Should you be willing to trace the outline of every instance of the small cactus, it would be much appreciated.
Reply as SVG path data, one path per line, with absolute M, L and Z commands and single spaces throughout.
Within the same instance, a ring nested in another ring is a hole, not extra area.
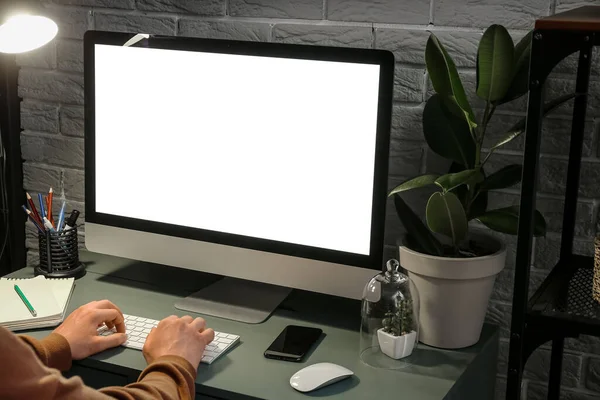
M 412 300 L 408 299 L 400 301 L 395 312 L 390 311 L 385 314 L 385 317 L 382 322 L 384 332 L 397 336 L 402 336 L 413 331 L 413 307 Z

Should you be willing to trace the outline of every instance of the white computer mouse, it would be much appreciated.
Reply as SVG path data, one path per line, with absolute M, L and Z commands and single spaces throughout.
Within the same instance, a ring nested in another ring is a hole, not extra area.
M 304 368 L 295 373 L 290 379 L 290 385 L 295 389 L 301 392 L 309 392 L 334 383 L 354 375 L 352 371 L 344 367 L 331 363 L 317 363 Z

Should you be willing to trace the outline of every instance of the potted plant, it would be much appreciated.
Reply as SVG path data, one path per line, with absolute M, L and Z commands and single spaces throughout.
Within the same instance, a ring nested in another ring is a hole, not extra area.
M 398 359 L 406 357 L 412 354 L 417 338 L 417 334 L 413 327 L 413 309 L 411 300 L 401 300 L 396 310 L 387 312 L 382 322 L 384 326 L 377 331 L 377 335 L 381 351 L 386 355 L 394 359 Z
M 431 34 L 427 42 L 425 56 L 427 70 L 436 93 L 427 100 L 423 115 L 423 128 L 426 141 L 431 150 L 451 163 L 448 173 L 443 175 L 427 174 L 405 181 L 391 191 L 398 216 L 408 233 L 400 246 L 400 262 L 415 284 L 421 297 L 420 330 L 419 339 L 425 344 L 445 348 L 463 348 L 478 342 L 496 275 L 504 268 L 506 254 L 505 245 L 490 235 L 470 232 L 469 221 L 478 221 L 494 231 L 510 234 L 517 234 L 519 207 L 515 206 L 488 210 L 487 200 L 489 190 L 511 187 L 521 181 L 522 165 L 509 165 L 497 171 L 490 171 L 487 162 L 496 150 L 525 132 L 525 118 L 510 129 L 501 140 L 484 150 L 483 145 L 486 132 L 497 107 L 521 97 L 528 91 L 528 74 L 532 33 L 528 34 L 515 46 L 509 33 L 501 25 L 492 25 L 484 33 L 478 46 L 476 95 L 485 101 L 485 109 L 478 117 L 470 105 L 453 60 L 435 35 Z M 425 207 L 425 224 L 400 196 L 404 192 L 426 186 L 435 188 Z M 535 211 L 535 236 L 545 235 L 546 224 L 542 214 Z M 545 105 L 543 112 L 548 113 L 574 96 L 568 95 L 556 99 Z

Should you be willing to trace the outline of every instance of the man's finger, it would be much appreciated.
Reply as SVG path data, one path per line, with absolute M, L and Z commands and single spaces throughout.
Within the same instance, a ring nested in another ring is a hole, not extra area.
M 159 326 L 162 322 L 165 322 L 175 320 L 179 318 L 180 317 L 178 317 L 174 315 L 170 315 L 159 322 Z
M 195 330 L 199 331 L 199 332 L 203 331 L 206 327 L 206 322 L 203 318 L 197 317 L 197 318 L 193 320 L 191 324 Z
M 118 310 L 112 309 L 95 309 L 93 311 L 94 323 L 104 322 L 108 326 L 111 322 L 116 328 L 118 333 L 125 333 L 125 328 L 123 316 Z
M 189 324 L 193 321 L 193 318 L 191 316 L 187 315 L 182 317 L 181 316 L 181 320 L 186 323 Z
M 200 334 L 203 339 L 205 344 L 207 344 L 211 343 L 214 339 L 215 334 L 213 329 L 209 328 L 201 332 Z
M 127 340 L 127 336 L 123 333 L 116 333 L 106 336 L 98 336 L 94 337 L 93 347 L 94 349 L 94 353 L 98 353 L 107 349 L 119 346 L 123 344 Z
M 125 331 L 125 326 L 123 320 L 124 318 L 122 313 L 120 309 L 113 303 L 108 300 L 101 300 L 94 303 L 94 308 L 97 309 L 112 309 L 116 310 L 120 314 L 120 318 L 116 321 L 115 322 L 115 326 L 117 330 L 117 332 L 124 333 Z

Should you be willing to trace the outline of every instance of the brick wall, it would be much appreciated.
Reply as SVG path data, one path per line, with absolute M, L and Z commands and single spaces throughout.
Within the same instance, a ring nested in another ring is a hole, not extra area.
M 573 0 L 372 0 L 51 0 L 46 3 L 48 12 L 54 16 L 60 27 L 59 38 L 41 50 L 17 58 L 22 68 L 19 79 L 22 102 L 22 149 L 24 162 L 24 186 L 32 195 L 53 186 L 59 198 L 68 200 L 70 206 L 83 210 L 84 192 L 82 37 L 86 30 L 95 29 L 248 40 L 389 49 L 397 56 L 390 162 L 390 186 L 435 164 L 435 156 L 429 153 L 423 140 L 421 118 L 423 102 L 433 92 L 424 68 L 424 49 L 429 29 L 435 32 L 453 56 L 475 108 L 481 111 L 481 102 L 474 97 L 476 48 L 483 29 L 493 23 L 504 24 L 517 40 L 530 29 L 535 18 L 583 4 Z M 545 134 L 542 151 L 539 206 L 548 220 L 550 232 L 546 239 L 536 241 L 532 276 L 533 286 L 538 285 L 556 260 L 562 220 L 562 206 L 570 124 L 568 109 L 562 108 L 544 127 Z M 577 236 L 575 247 L 579 253 L 591 254 L 593 237 L 600 228 L 597 218 L 600 195 L 600 164 L 598 144 L 598 130 L 600 75 L 598 67 L 593 70 L 592 87 L 595 91 L 590 101 L 589 121 L 586 125 L 581 197 L 577 215 Z M 568 341 L 563 374 L 564 399 L 591 400 L 600 397 L 600 339 L 585 337 Z M 513 237 L 504 237 L 509 249 L 508 267 L 499 277 L 489 310 L 488 319 L 502 327 L 502 341 L 498 365 L 499 399 L 504 391 L 507 356 L 515 241 Z M 546 346 L 534 354 L 528 364 L 524 389 L 529 400 L 543 399 L 551 354 Z M 574 89 L 574 60 L 569 58 L 553 75 L 548 85 L 548 94 L 552 97 Z M 497 111 L 489 135 L 491 141 L 522 116 L 525 102 L 521 101 Z M 520 162 L 524 142 L 517 139 L 490 160 L 494 169 L 510 163 Z M 400 225 L 392 208 L 388 207 L 386 230 L 387 249 L 390 256 L 395 254 L 394 244 L 400 233 Z M 492 194 L 491 205 L 506 205 L 518 202 L 518 187 Z M 33 230 L 28 226 L 29 263 L 35 263 L 37 246 Z

